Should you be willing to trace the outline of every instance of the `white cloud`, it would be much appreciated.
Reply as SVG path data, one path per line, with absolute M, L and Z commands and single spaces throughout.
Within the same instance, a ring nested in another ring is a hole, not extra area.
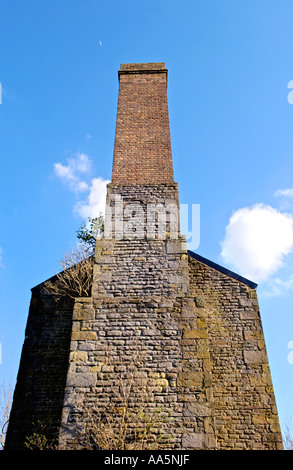
M 73 191 L 76 193 L 87 192 L 87 197 L 83 200 L 79 200 L 74 207 L 74 213 L 79 216 L 86 219 L 89 217 L 93 218 L 105 213 L 106 196 L 107 190 L 107 184 L 111 182 L 100 177 L 90 179 L 89 175 L 92 168 L 92 162 L 86 154 L 78 153 L 75 158 L 69 159 L 67 161 L 67 166 L 60 163 L 54 163 L 54 170 L 57 177 Z
M 286 255 L 293 251 L 293 215 L 283 213 L 269 206 L 262 204 L 257 205 L 240 209 L 233 213 L 226 228 L 224 240 L 221 243 L 222 249 L 221 256 L 225 263 L 232 266 L 238 273 L 256 282 L 265 281 L 271 276 L 283 265 Z
M 104 214 L 105 212 L 106 197 L 107 189 L 107 184 L 111 182 L 100 177 L 99 177 L 91 179 L 91 183 L 88 196 L 86 201 L 81 201 L 76 204 L 74 210 L 75 213 L 84 218 L 88 218 L 89 217 L 93 218 L 98 217 L 100 213 Z
M 277 190 L 274 195 L 277 196 L 293 197 L 293 188 L 289 188 L 287 189 L 281 189 L 283 190 L 279 189 Z
M 88 183 L 82 179 L 82 176 L 88 175 L 91 169 L 92 163 L 88 156 L 85 154 L 78 153 L 75 158 L 69 159 L 67 161 L 67 166 L 60 163 L 54 163 L 54 169 L 55 173 L 60 180 L 65 184 L 69 186 L 70 189 L 76 192 L 83 192 L 89 189 Z
M 288 279 L 286 280 L 282 280 L 278 278 L 273 278 L 266 283 L 265 287 L 261 293 L 262 296 L 268 297 L 284 295 L 285 294 L 293 289 L 293 275 L 290 275 Z

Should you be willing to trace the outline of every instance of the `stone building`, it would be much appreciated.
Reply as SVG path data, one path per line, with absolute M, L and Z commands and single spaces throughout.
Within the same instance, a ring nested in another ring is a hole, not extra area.
M 119 91 L 112 177 L 108 186 L 104 237 L 97 240 L 93 261 L 93 275 L 91 296 L 74 298 L 58 298 L 44 289 L 45 282 L 33 288 L 31 302 L 6 442 L 6 449 L 22 449 L 26 439 L 36 431 L 36 423 L 43 425 L 48 439 L 56 439 L 63 448 L 70 449 L 76 434 L 76 422 L 85 423 L 85 410 L 99 409 L 103 413 L 121 391 L 121 384 L 133 370 L 134 384 L 129 400 L 135 412 L 143 406 L 147 415 L 157 417 L 149 438 L 161 443 L 161 449 L 282 449 L 282 439 L 257 298 L 256 284 L 188 250 L 185 236 L 180 234 L 178 184 L 174 182 L 167 99 L 167 70 L 164 63 L 122 64 L 119 73 Z M 135 420 L 131 424 L 133 429 L 139 425 Z

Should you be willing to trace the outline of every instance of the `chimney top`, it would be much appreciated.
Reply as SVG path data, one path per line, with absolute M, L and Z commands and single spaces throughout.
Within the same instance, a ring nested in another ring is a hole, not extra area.
M 119 76 L 121 74 L 144 73 L 167 73 L 168 71 L 165 66 L 165 62 L 159 62 L 157 63 L 132 63 L 122 64 L 120 65 L 120 69 L 118 72 Z

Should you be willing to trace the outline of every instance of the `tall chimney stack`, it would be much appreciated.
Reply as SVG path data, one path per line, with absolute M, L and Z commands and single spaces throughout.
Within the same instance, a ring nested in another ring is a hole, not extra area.
M 141 184 L 146 185 L 150 184 L 173 183 L 173 169 L 167 96 L 167 70 L 164 63 L 147 63 L 145 64 L 122 64 L 119 72 L 119 92 L 116 127 L 112 176 L 112 184 Z

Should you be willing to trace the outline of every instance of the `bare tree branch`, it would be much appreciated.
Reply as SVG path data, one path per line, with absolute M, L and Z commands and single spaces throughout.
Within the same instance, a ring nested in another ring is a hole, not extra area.
M 58 297 L 62 297 L 65 296 L 73 298 L 80 297 L 87 297 L 91 295 L 92 280 L 93 272 L 93 257 L 88 255 L 88 250 L 81 247 L 76 247 L 69 253 L 65 253 L 63 257 L 59 262 L 62 270 L 56 276 L 56 280 L 50 280 L 45 283 L 44 287 L 46 291 L 52 293 Z
M 12 401 L 13 391 L 11 385 L 6 385 L 4 382 L 0 387 L 0 450 L 3 450 L 5 441 L 6 431 L 7 429 Z

